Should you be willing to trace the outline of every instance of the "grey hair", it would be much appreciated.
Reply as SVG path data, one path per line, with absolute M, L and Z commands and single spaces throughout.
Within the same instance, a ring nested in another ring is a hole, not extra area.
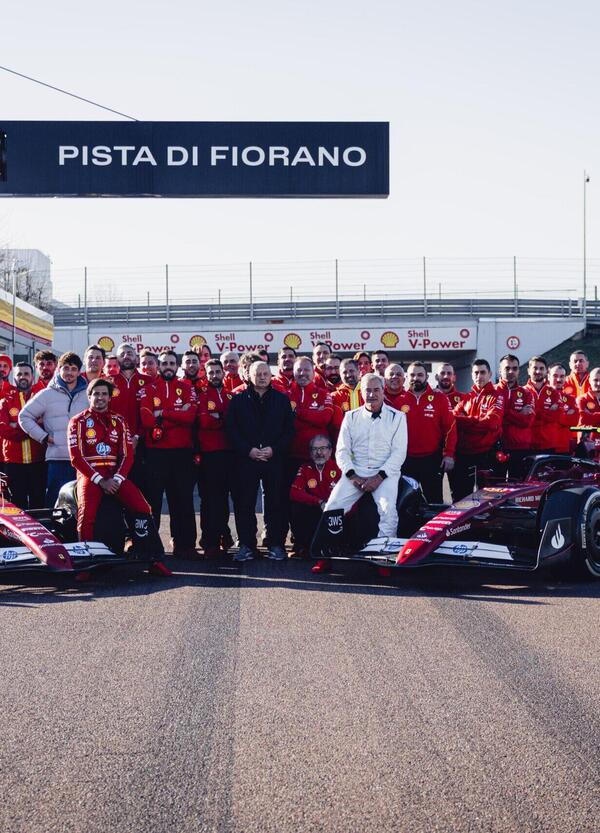
M 367 373 L 361 378 L 360 387 L 361 391 L 364 397 L 364 392 L 368 383 L 372 380 L 376 380 L 380 387 L 384 390 L 384 379 L 380 376 L 374 373 Z

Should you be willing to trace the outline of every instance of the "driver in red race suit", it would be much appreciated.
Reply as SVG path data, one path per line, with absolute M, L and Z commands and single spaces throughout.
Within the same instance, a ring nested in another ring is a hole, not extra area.
M 134 517 L 134 544 L 139 554 L 158 555 L 164 551 L 152 518 L 150 506 L 138 488 L 127 477 L 133 464 L 134 454 L 130 433 L 124 418 L 109 409 L 114 387 L 110 381 L 98 378 L 88 384 L 87 393 L 91 406 L 70 420 L 68 430 L 69 451 L 71 462 L 77 473 L 78 518 L 77 525 L 80 541 L 93 540 L 96 515 L 104 495 L 114 496 Z M 153 560 L 150 571 L 162 575 L 172 574 L 160 561 Z

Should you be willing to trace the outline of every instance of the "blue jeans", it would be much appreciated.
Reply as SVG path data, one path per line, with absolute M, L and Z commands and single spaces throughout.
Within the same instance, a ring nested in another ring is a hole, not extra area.
M 48 461 L 46 499 L 46 507 L 53 508 L 56 502 L 60 488 L 66 483 L 76 479 L 76 472 L 70 462 L 65 460 Z

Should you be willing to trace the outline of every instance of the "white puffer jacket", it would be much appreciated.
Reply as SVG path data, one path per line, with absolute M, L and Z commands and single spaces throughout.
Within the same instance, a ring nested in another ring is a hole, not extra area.
M 33 439 L 40 443 L 44 443 L 50 434 L 55 442 L 47 446 L 46 461 L 69 461 L 67 434 L 69 419 L 89 407 L 85 380 L 79 376 L 75 388 L 70 392 L 59 376 L 55 376 L 47 386 L 28 401 L 19 414 L 18 421 L 22 429 Z

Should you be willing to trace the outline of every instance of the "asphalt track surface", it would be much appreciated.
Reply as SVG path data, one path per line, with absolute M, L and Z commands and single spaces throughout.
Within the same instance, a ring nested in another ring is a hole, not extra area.
M 303 833 L 307 831 L 418 833 L 472 831 L 596 831 L 600 830 L 599 583 L 572 583 L 545 576 L 444 572 L 407 575 L 390 583 L 366 574 L 311 576 L 307 562 L 274 563 L 260 560 L 236 570 L 216 562 L 171 562 L 178 574 L 171 579 L 152 579 L 131 570 L 119 571 L 85 586 L 51 585 L 39 576 L 34 584 L 0 584 L 1 704 L 0 714 L 1 832 L 6 833 L 218 832 L 229 833 Z

